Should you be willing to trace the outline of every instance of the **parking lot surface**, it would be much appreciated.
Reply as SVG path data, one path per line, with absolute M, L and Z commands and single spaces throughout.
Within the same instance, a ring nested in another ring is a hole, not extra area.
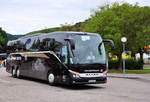
M 44 81 L 27 78 L 20 79 L 14 78 L 12 78 L 10 74 L 5 71 L 5 68 L 0 68 L 0 102 L 150 102 L 150 82 L 149 80 L 145 81 L 142 79 L 135 79 L 115 78 L 108 78 L 108 82 L 105 84 L 96 84 L 86 85 L 68 86 L 62 85 L 54 86 L 50 86 Z

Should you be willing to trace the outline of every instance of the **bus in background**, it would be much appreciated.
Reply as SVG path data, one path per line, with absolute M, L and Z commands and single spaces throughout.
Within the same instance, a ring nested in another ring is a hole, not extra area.
M 106 67 L 108 63 L 107 62 L 106 54 L 105 53 L 104 42 L 110 42 L 112 48 L 114 44 L 112 40 L 102 40 L 101 36 L 99 34 L 82 32 L 51 32 L 53 33 L 39 34 L 33 35 L 25 37 L 20 38 L 16 40 L 10 41 L 8 43 L 8 53 L 10 53 L 8 57 L 7 58 L 6 71 L 12 74 L 13 77 L 21 78 L 19 77 L 23 76 L 40 79 L 48 81 L 50 85 L 54 85 L 58 83 L 65 84 L 91 84 L 106 83 L 107 81 L 107 72 Z

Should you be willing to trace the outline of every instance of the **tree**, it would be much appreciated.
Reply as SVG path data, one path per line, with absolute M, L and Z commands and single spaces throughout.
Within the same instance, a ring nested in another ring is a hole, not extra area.
M 86 21 L 75 23 L 77 24 L 72 25 L 67 23 L 63 24 L 61 24 L 60 30 L 63 31 L 82 31 L 85 27 L 85 26 L 88 21 L 89 20 L 84 20 Z
M 7 41 L 8 41 L 6 33 L 4 30 L 3 31 L 1 27 L 0 29 L 0 53 L 7 51 L 6 50 Z
M 132 51 L 132 55 L 135 55 L 135 53 L 140 52 L 142 58 L 143 49 L 146 44 L 150 41 L 150 18 L 150 11 L 150 7 L 141 7 L 136 4 L 137 5 L 132 5 L 127 3 L 123 3 L 122 5 L 117 4 L 119 3 L 115 3 L 111 6 L 109 5 L 103 6 L 101 7 L 92 14 L 90 19 L 86 25 L 84 31 L 98 33 L 105 39 L 105 38 L 109 39 L 108 38 L 113 40 L 115 44 L 115 48 L 113 52 L 114 54 L 118 55 L 120 63 L 121 63 L 121 58 L 122 48 L 121 37 L 125 36 L 128 40 L 126 44 L 126 50 L 131 51 Z
M 66 23 L 65 24 L 61 24 L 60 30 L 63 31 L 72 31 L 72 26 L 70 24 Z

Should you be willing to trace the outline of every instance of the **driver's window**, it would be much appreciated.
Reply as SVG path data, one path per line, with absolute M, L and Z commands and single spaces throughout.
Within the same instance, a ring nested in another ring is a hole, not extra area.
M 67 46 L 63 46 L 62 49 L 62 59 L 61 59 L 64 64 L 67 64 Z

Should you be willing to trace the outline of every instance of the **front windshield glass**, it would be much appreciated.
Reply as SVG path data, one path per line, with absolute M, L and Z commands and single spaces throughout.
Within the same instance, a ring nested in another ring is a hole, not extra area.
M 74 35 L 71 37 L 75 42 L 75 50 L 72 50 L 73 55 L 70 59 L 71 63 L 74 64 L 86 64 L 99 63 L 104 64 L 105 62 L 106 57 L 105 54 L 104 43 L 103 45 L 102 40 L 100 36 L 96 35 Z M 102 43 L 99 50 L 99 47 L 98 47 L 100 43 Z

